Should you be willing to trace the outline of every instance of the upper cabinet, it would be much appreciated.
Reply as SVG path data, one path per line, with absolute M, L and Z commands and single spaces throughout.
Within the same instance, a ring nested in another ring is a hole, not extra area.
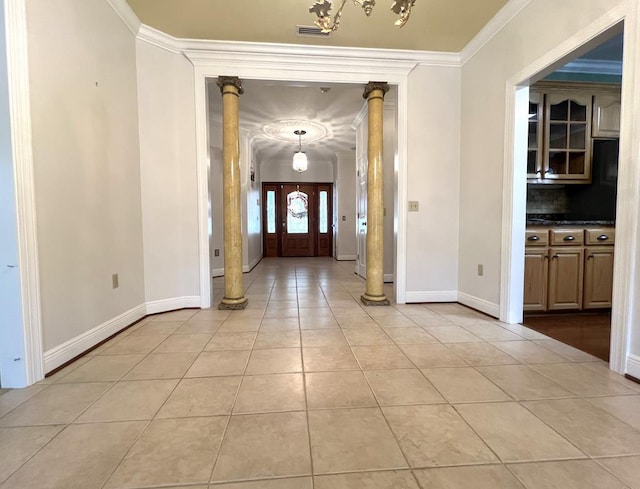
M 530 90 L 527 176 L 529 183 L 591 183 L 591 150 L 593 137 L 616 137 L 619 132 L 620 104 L 619 92 L 601 86 L 563 84 L 561 87 L 542 83 Z

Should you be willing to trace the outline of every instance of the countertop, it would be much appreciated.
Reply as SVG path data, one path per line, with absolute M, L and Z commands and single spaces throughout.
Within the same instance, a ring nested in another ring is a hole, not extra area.
M 535 218 L 533 219 L 526 219 L 526 225 L 529 226 L 539 225 L 550 226 L 614 226 L 616 221 L 598 220 L 563 220 L 543 219 L 539 219 Z

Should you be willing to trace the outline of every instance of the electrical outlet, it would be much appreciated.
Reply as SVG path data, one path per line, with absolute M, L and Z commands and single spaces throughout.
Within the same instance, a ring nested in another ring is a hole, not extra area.
M 484 269 L 483 264 L 478 264 L 477 267 L 477 272 L 478 276 L 483 276 L 484 273 Z
M 419 210 L 419 202 L 417 201 L 409 201 L 408 206 L 408 211 L 411 212 L 418 212 Z
M 345 217 L 343 214 L 342 219 L 343 222 L 346 221 L 346 215 Z
M 116 273 L 112 275 L 112 287 L 113 289 L 117 289 L 119 286 L 119 277 L 117 273 Z
M 219 257 L 220 255 L 220 251 L 219 249 L 215 249 L 214 251 L 214 255 L 215 257 Z

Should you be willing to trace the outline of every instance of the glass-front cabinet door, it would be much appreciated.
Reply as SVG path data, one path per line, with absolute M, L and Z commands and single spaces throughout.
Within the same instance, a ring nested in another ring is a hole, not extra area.
M 532 89 L 530 93 L 528 120 L 528 142 L 527 165 L 527 178 L 541 178 L 542 172 L 543 148 L 543 138 L 544 130 L 543 121 L 544 95 Z

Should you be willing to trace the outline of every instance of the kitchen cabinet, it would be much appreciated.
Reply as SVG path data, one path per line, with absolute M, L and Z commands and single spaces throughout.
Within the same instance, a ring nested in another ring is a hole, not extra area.
M 592 135 L 595 138 L 619 138 L 620 131 L 621 109 L 621 97 L 619 89 L 615 89 L 608 91 L 602 90 L 594 95 Z
M 615 233 L 613 228 L 540 228 L 527 228 L 525 252 L 524 311 L 546 311 L 595 309 L 611 307 L 611 301 L 613 281 L 613 264 Z

